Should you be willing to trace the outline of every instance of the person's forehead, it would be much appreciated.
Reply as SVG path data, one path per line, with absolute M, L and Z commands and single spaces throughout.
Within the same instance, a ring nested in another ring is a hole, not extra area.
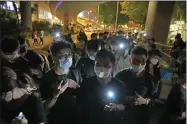
M 101 59 L 102 58 L 97 58 L 96 61 L 96 63 L 109 64 L 112 62 L 110 60 L 106 58 L 105 60 L 105 58 Z
M 69 54 L 71 51 L 70 49 L 66 48 L 64 49 L 62 49 L 58 51 L 57 55 Z
M 132 55 L 132 58 L 140 60 L 147 60 L 147 57 L 144 55 Z

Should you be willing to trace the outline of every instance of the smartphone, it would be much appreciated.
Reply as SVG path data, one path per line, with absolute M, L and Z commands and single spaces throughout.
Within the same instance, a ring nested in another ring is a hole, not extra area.
M 21 112 L 18 114 L 18 118 L 21 119 L 23 118 L 23 112 Z

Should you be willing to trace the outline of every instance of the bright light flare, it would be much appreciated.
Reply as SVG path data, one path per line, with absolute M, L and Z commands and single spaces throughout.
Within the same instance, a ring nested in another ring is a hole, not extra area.
M 58 33 L 56 33 L 56 37 L 59 37 L 61 35 Z
M 124 48 L 124 44 L 121 43 L 119 46 L 122 50 Z
M 147 36 L 146 32 L 145 34 L 144 32 L 143 36 Z
M 108 92 L 108 97 L 111 98 L 115 97 L 114 96 L 114 93 L 111 91 Z

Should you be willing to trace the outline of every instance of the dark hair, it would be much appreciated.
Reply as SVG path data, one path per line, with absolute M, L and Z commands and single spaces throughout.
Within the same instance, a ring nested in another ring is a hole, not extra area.
M 178 34 L 174 37 L 180 39 L 181 38 L 181 34 L 180 33 L 176 33 Z
M 27 53 L 25 57 L 28 61 L 28 66 L 31 68 L 37 69 L 43 62 L 44 64 L 44 60 L 41 56 L 41 55 L 31 50 L 27 51 Z
M 103 34 L 103 33 L 99 33 L 99 37 L 104 35 Z
M 50 50 L 52 54 L 52 55 L 56 55 L 60 50 L 68 48 L 68 49 L 72 50 L 72 46 L 71 43 L 70 43 L 66 41 L 55 41 L 57 42 L 53 42 L 50 46 Z
M 17 87 L 17 76 L 16 72 L 15 72 L 11 69 L 8 67 L 2 67 L 1 73 L 2 75 L 2 87 L 1 85 L 2 89 L 1 92 L 7 92 L 12 90 Z
M 153 37 L 149 38 L 147 39 L 149 40 L 153 40 L 151 41 L 155 42 L 155 38 Z
M 25 86 L 28 85 L 31 87 L 34 87 L 35 85 L 35 84 L 34 80 L 31 78 L 32 77 L 25 73 L 21 73 L 17 76 L 20 77 L 18 79 L 18 83 L 19 87 L 26 88 Z
M 103 35 L 108 35 L 110 33 L 108 32 L 104 32 Z
M 91 38 L 96 37 L 97 37 L 97 34 L 96 33 L 92 33 L 91 36 Z
M 98 52 L 96 55 L 96 60 L 99 59 L 107 59 L 113 63 L 114 65 L 116 60 L 114 53 L 113 52 L 106 49 L 103 49 L 99 51 Z
M 89 40 L 86 45 L 86 49 L 89 50 L 98 51 L 99 50 L 99 46 L 101 46 L 100 41 L 96 40 Z
M 150 51 L 149 50 L 149 54 L 150 58 L 152 56 L 157 56 L 162 57 L 161 52 L 159 50 L 155 49 L 154 49 Z
M 137 46 L 133 48 L 131 52 L 131 55 L 146 55 L 144 56 L 148 57 L 148 53 L 146 49 L 140 46 Z
M 20 49 L 20 44 L 18 40 L 11 38 L 4 38 L 1 42 L 1 47 L 0 45 L 2 52 L 7 53 L 12 53 Z

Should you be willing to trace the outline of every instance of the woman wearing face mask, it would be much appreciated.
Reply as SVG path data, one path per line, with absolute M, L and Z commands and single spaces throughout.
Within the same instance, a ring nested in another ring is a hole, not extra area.
M 100 50 L 100 46 L 99 41 L 95 40 L 92 40 L 88 41 L 88 42 L 86 46 L 86 51 L 88 55 L 89 56 L 83 57 L 78 61 L 78 62 L 76 66 L 76 67 L 80 72 L 83 79 L 91 77 L 95 75 L 94 68 L 94 63 L 95 65 L 94 59 L 95 61 L 96 53 Z
M 120 122 L 122 118 L 122 114 L 125 109 L 125 103 L 126 93 L 126 89 L 122 82 L 111 76 L 112 73 L 114 68 L 115 62 L 115 55 L 110 51 L 103 49 L 98 52 L 96 56 L 94 69 L 96 74 L 97 75 L 84 80 L 81 85 L 79 90 L 78 93 L 77 99 L 79 108 L 80 108 L 79 113 L 79 123 L 96 124 L 94 123 L 101 124 L 105 123 L 109 124 L 120 123 Z
M 12 120 L 17 118 L 17 116 L 20 120 L 21 121 L 25 121 L 25 117 L 27 119 L 28 123 L 29 124 L 44 124 L 45 120 L 46 122 L 45 114 L 42 102 L 39 98 L 31 94 L 31 88 L 29 82 L 27 82 L 26 78 L 21 78 L 18 82 L 17 75 L 14 71 L 7 67 L 3 67 L 2 70 L 2 89 L 1 93 L 2 105 L 1 113 L 3 113 L 1 118 L 8 124 L 9 124 L 13 121 Z M 22 113 L 22 114 L 19 113 L 23 112 Z
M 150 106 L 153 100 L 155 93 L 155 89 L 156 89 L 155 85 L 157 82 L 156 78 L 152 75 L 149 72 L 145 71 L 146 62 L 148 57 L 148 53 L 147 53 L 146 49 L 140 46 L 137 46 L 132 49 L 131 56 L 129 59 L 130 65 L 131 63 L 131 68 L 125 69 L 120 72 L 116 75 L 116 78 L 122 81 L 125 85 L 128 90 L 127 91 L 128 100 L 129 106 L 127 110 L 125 111 L 124 122 L 124 123 L 133 124 L 149 124 L 149 112 Z
M 41 80 L 40 87 L 41 96 L 44 101 L 44 106 L 47 112 L 49 112 L 48 117 L 48 123 L 51 124 L 57 124 L 62 123 L 67 124 L 73 121 L 74 121 L 74 114 L 75 114 L 74 110 L 76 102 L 75 101 L 75 89 L 79 86 L 78 84 L 82 81 L 81 78 L 79 71 L 77 70 L 73 67 L 71 67 L 72 63 L 72 48 L 70 43 L 65 41 L 62 41 L 58 42 L 53 42 L 50 47 L 51 52 L 53 59 L 55 62 L 55 66 L 49 71 L 45 74 Z
M 146 65 L 145 69 L 152 74 L 159 80 L 161 78 L 160 75 L 160 65 L 164 64 L 163 63 L 163 60 L 161 54 L 162 53 L 158 50 L 151 50 L 149 53 L 149 57 L 146 63 Z

